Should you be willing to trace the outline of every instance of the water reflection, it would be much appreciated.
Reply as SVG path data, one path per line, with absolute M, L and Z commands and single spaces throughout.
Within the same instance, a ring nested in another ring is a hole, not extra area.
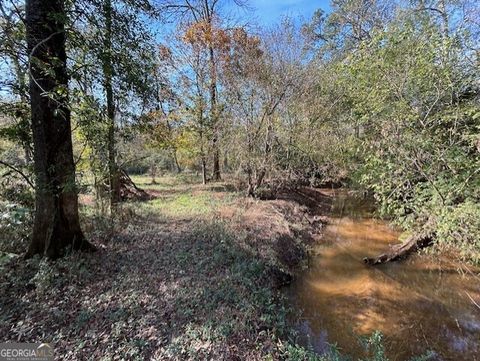
M 308 269 L 296 282 L 289 291 L 294 304 L 303 311 L 303 318 L 297 321 L 303 344 L 308 342 L 319 354 L 325 352 L 328 343 L 338 345 L 342 351 L 355 357 L 363 356 L 357 337 L 380 329 L 384 335 L 388 354 L 391 360 L 406 360 L 427 350 L 435 350 L 437 360 L 480 360 L 480 312 L 473 304 L 466 293 L 475 300 L 480 301 L 480 281 L 473 273 L 460 274 L 452 263 L 445 257 L 434 259 L 427 256 L 413 256 L 407 261 L 374 267 L 365 266 L 362 261 L 363 257 L 378 255 L 390 245 L 398 242 L 398 233 L 383 222 L 369 217 L 371 209 L 368 203 L 340 194 L 336 199 L 332 210 L 333 220 L 327 228 Z

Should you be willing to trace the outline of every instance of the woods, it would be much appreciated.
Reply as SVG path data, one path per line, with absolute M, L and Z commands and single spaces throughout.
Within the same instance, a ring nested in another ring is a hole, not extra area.
M 369 253 L 353 258 L 372 267 L 418 254 L 448 255 L 458 268 L 480 266 L 480 6 L 476 0 L 333 0 L 328 4 L 320 3 L 316 11 L 284 13 L 273 22 L 263 13 L 255 19 L 257 1 L 189 0 L 2 0 L 0 8 L 0 267 L 5 267 L 4 284 L 15 284 L 7 267 L 25 267 L 12 298 L 41 289 L 29 272 L 54 272 L 64 259 L 97 267 L 96 260 L 109 252 L 133 252 L 132 259 L 141 264 L 142 247 L 158 250 L 158 244 L 169 244 L 167 264 L 189 252 L 187 243 L 177 253 L 168 236 L 185 241 L 178 229 L 194 240 L 196 228 L 206 240 L 200 251 L 207 268 L 195 271 L 202 277 L 211 262 L 225 273 L 235 273 L 240 292 L 231 299 L 241 299 L 248 282 L 255 283 L 255 292 L 276 290 L 264 277 L 293 282 L 302 262 L 321 241 L 320 233 L 335 217 L 329 212 L 344 190 L 374 205 L 374 216 L 401 231 L 400 239 L 373 255 Z M 236 322 L 226 334 L 255 339 L 257 331 L 267 351 L 249 355 L 252 345 L 245 341 L 241 359 L 296 359 L 319 356 L 298 346 L 288 327 L 280 332 L 267 307 L 277 307 L 247 296 L 247 301 L 269 314 L 266 329 L 238 329 Z M 161 356 L 152 356 L 162 343 L 138 346 L 138 359 L 196 358 L 162 348 Z M 218 260 L 206 257 L 208 246 L 223 255 L 227 243 L 233 248 L 232 263 L 245 272 L 246 280 Z M 149 258 L 152 273 L 169 268 Z M 230 359 L 230 350 L 212 351 L 217 359 Z M 141 241 L 130 250 L 122 242 L 139 237 Z M 219 338 L 230 345 L 230 339 L 213 326 Z M 244 260 L 248 255 L 259 258 L 258 265 Z M 249 212 L 264 221 L 261 225 L 247 216 Z M 7 315 L 0 327 L 12 327 Z M 186 328 L 181 315 L 171 316 Z M 175 325 L 167 337 L 172 345 Z M 175 282 L 182 282 L 175 267 Z

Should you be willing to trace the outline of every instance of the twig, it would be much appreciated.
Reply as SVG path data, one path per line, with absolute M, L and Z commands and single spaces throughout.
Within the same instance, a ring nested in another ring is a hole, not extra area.
M 469 293 L 465 291 L 465 293 L 471 301 L 476 307 L 480 309 L 480 305 L 471 297 Z
M 22 171 L 10 164 L 4 161 L 0 160 L 0 164 L 1 164 L 11 169 L 21 175 L 28 184 L 33 188 L 35 188 L 34 184 L 30 181 L 30 180 Z

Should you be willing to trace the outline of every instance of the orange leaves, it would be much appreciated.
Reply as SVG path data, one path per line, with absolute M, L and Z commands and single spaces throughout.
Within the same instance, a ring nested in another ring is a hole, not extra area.
M 263 52 L 261 48 L 261 39 L 257 36 L 248 34 L 243 28 L 236 28 L 231 31 L 231 47 L 229 52 L 224 54 L 223 61 L 224 59 L 224 74 L 228 77 L 233 77 L 236 75 L 248 73 L 257 73 L 259 69 Z
M 215 22 L 210 22 L 202 20 L 194 23 L 189 26 L 185 32 L 183 37 L 183 41 L 193 46 L 205 48 L 208 47 L 212 47 L 226 57 L 229 52 L 244 52 L 257 57 L 262 55 L 262 52 L 260 48 L 261 42 L 258 36 L 249 35 L 245 29 L 241 28 L 236 28 L 228 30 L 223 29 L 215 25 Z
M 261 49 L 261 41 L 259 37 L 254 35 L 250 35 L 242 28 L 235 28 L 232 32 L 232 56 L 235 58 L 243 58 L 247 57 L 253 59 L 261 57 L 263 53 Z
M 193 23 L 189 26 L 185 32 L 183 39 L 185 42 L 195 47 L 203 47 L 201 48 L 210 47 L 222 51 L 227 51 L 230 46 L 231 39 L 227 31 L 221 28 L 214 25 L 213 22 L 203 21 L 204 20 Z
M 236 47 L 240 49 L 260 51 L 260 46 L 261 42 L 259 36 L 251 36 L 242 28 L 235 28 L 232 33 L 233 41 Z

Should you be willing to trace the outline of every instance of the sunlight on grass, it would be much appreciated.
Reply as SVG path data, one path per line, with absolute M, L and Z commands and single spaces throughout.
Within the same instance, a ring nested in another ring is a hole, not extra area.
M 238 194 L 230 189 L 224 183 L 217 183 L 205 186 L 201 184 L 196 176 L 192 174 L 180 175 L 168 175 L 156 178 L 156 184 L 151 184 L 151 178 L 147 176 L 135 176 L 131 178 L 139 187 L 151 192 L 155 198 L 149 202 L 129 204 L 137 214 L 141 214 L 168 217 L 177 218 L 190 218 L 214 216 L 221 206 L 232 203 Z
M 191 217 L 212 214 L 218 205 L 218 201 L 206 194 L 199 194 L 186 193 L 176 196 L 156 199 L 149 202 L 144 206 L 145 210 L 159 213 L 166 216 L 181 217 Z
M 160 177 L 156 177 L 155 182 L 156 183 L 152 183 L 152 178 L 147 175 L 132 175 L 131 178 L 135 184 L 141 188 L 145 188 L 155 190 L 170 190 L 173 188 L 184 188 L 194 184 L 198 184 L 201 182 L 199 176 L 193 174 L 189 174 L 182 174 L 174 175 L 170 174 L 164 175 Z

